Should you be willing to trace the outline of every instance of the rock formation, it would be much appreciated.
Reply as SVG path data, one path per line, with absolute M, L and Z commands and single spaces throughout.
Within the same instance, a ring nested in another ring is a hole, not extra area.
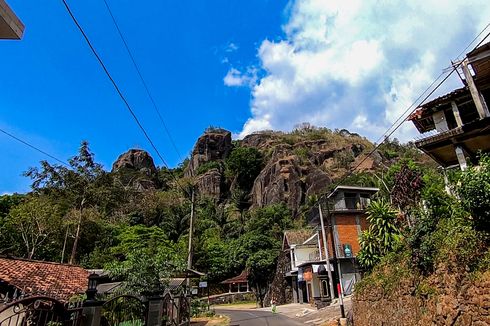
M 231 133 L 223 129 L 212 129 L 207 131 L 201 136 L 200 136 L 195 145 L 192 152 L 189 164 L 185 172 L 186 176 L 190 176 L 195 175 L 196 170 L 204 163 L 212 161 L 222 160 L 226 158 L 232 149 L 232 144 Z
M 131 186 L 138 190 L 152 189 L 157 187 L 157 170 L 153 160 L 149 153 L 143 150 L 137 149 L 131 149 L 120 155 L 116 161 L 113 164 L 111 172 L 115 174 L 118 179 L 122 182 L 124 186 Z
M 221 161 L 225 159 L 229 154 L 233 146 L 230 132 L 222 129 L 208 129 L 197 141 L 193 149 L 189 164 L 185 171 L 185 177 L 195 176 L 198 192 L 202 195 L 210 197 L 218 200 L 222 198 L 223 192 L 224 176 L 219 169 L 213 168 L 198 176 L 199 169 L 205 163 Z
M 271 204 L 284 203 L 296 214 L 309 196 L 321 193 L 331 183 L 333 178 L 340 176 L 361 158 L 362 154 L 367 147 L 372 145 L 365 139 L 356 134 L 343 130 L 337 133 L 325 132 L 325 137 L 320 133 L 313 137 L 309 134 L 289 134 L 281 132 L 267 131 L 248 135 L 242 140 L 236 141 L 236 146 L 253 147 L 259 150 L 265 158 L 264 167 L 256 179 L 250 193 L 252 207 L 263 207 Z M 185 171 L 185 176 L 196 176 L 196 181 L 200 194 L 219 200 L 224 199 L 234 188 L 233 180 L 227 180 L 222 169 L 214 167 L 211 162 L 222 162 L 226 159 L 233 148 L 230 132 L 222 129 L 209 129 L 197 141 L 193 149 L 189 164 Z M 372 160 L 370 165 L 362 168 L 372 168 L 373 164 Z

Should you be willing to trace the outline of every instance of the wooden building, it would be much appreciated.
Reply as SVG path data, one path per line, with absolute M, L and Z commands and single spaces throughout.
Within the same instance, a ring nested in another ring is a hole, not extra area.
M 490 43 L 486 43 L 469 53 L 463 61 L 457 63 L 460 76 L 463 83 L 462 87 L 422 105 L 408 117 L 424 137 L 415 142 L 416 146 L 430 156 L 443 167 L 460 166 L 464 171 L 468 160 L 475 161 L 479 152 L 490 152 L 490 114 L 488 106 L 490 102 Z
M 24 30 L 24 26 L 17 16 L 15 14 L 4 0 L 0 0 L 0 39 L 18 39 L 22 38 Z

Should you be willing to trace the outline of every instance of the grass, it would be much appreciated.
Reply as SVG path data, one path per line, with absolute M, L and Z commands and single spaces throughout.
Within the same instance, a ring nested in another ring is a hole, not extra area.
M 210 326 L 229 326 L 230 324 L 230 318 L 227 316 L 214 316 L 212 317 L 204 317 L 192 318 L 191 321 L 191 325 L 198 326 L 205 326 L 203 325 Z

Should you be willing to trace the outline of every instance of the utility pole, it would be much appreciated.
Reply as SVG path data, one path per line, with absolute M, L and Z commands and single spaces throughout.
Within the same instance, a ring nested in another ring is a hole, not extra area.
M 193 259 L 192 251 L 192 247 L 193 227 L 194 214 L 195 206 L 195 192 L 193 187 L 192 186 L 191 193 L 191 202 L 190 223 L 189 230 L 188 251 L 188 256 L 187 269 L 191 269 L 192 267 L 192 257 Z M 190 278 L 187 278 L 187 286 L 189 290 L 190 284 Z
M 326 264 L 327 266 L 327 270 L 329 281 L 329 286 L 331 298 L 333 299 L 334 295 L 334 291 L 332 274 L 330 266 L 330 262 L 329 257 L 327 240 L 325 231 L 323 215 L 321 207 L 321 206 L 320 202 L 318 206 L 321 225 L 322 233 L 323 244 L 325 253 Z

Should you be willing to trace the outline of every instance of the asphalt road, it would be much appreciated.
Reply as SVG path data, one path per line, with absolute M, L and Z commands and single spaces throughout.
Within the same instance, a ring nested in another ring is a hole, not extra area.
M 231 322 L 230 326 L 297 326 L 302 324 L 285 316 L 278 313 L 274 314 L 270 311 L 250 310 L 246 310 L 216 309 L 216 313 L 229 316 L 231 318 Z

